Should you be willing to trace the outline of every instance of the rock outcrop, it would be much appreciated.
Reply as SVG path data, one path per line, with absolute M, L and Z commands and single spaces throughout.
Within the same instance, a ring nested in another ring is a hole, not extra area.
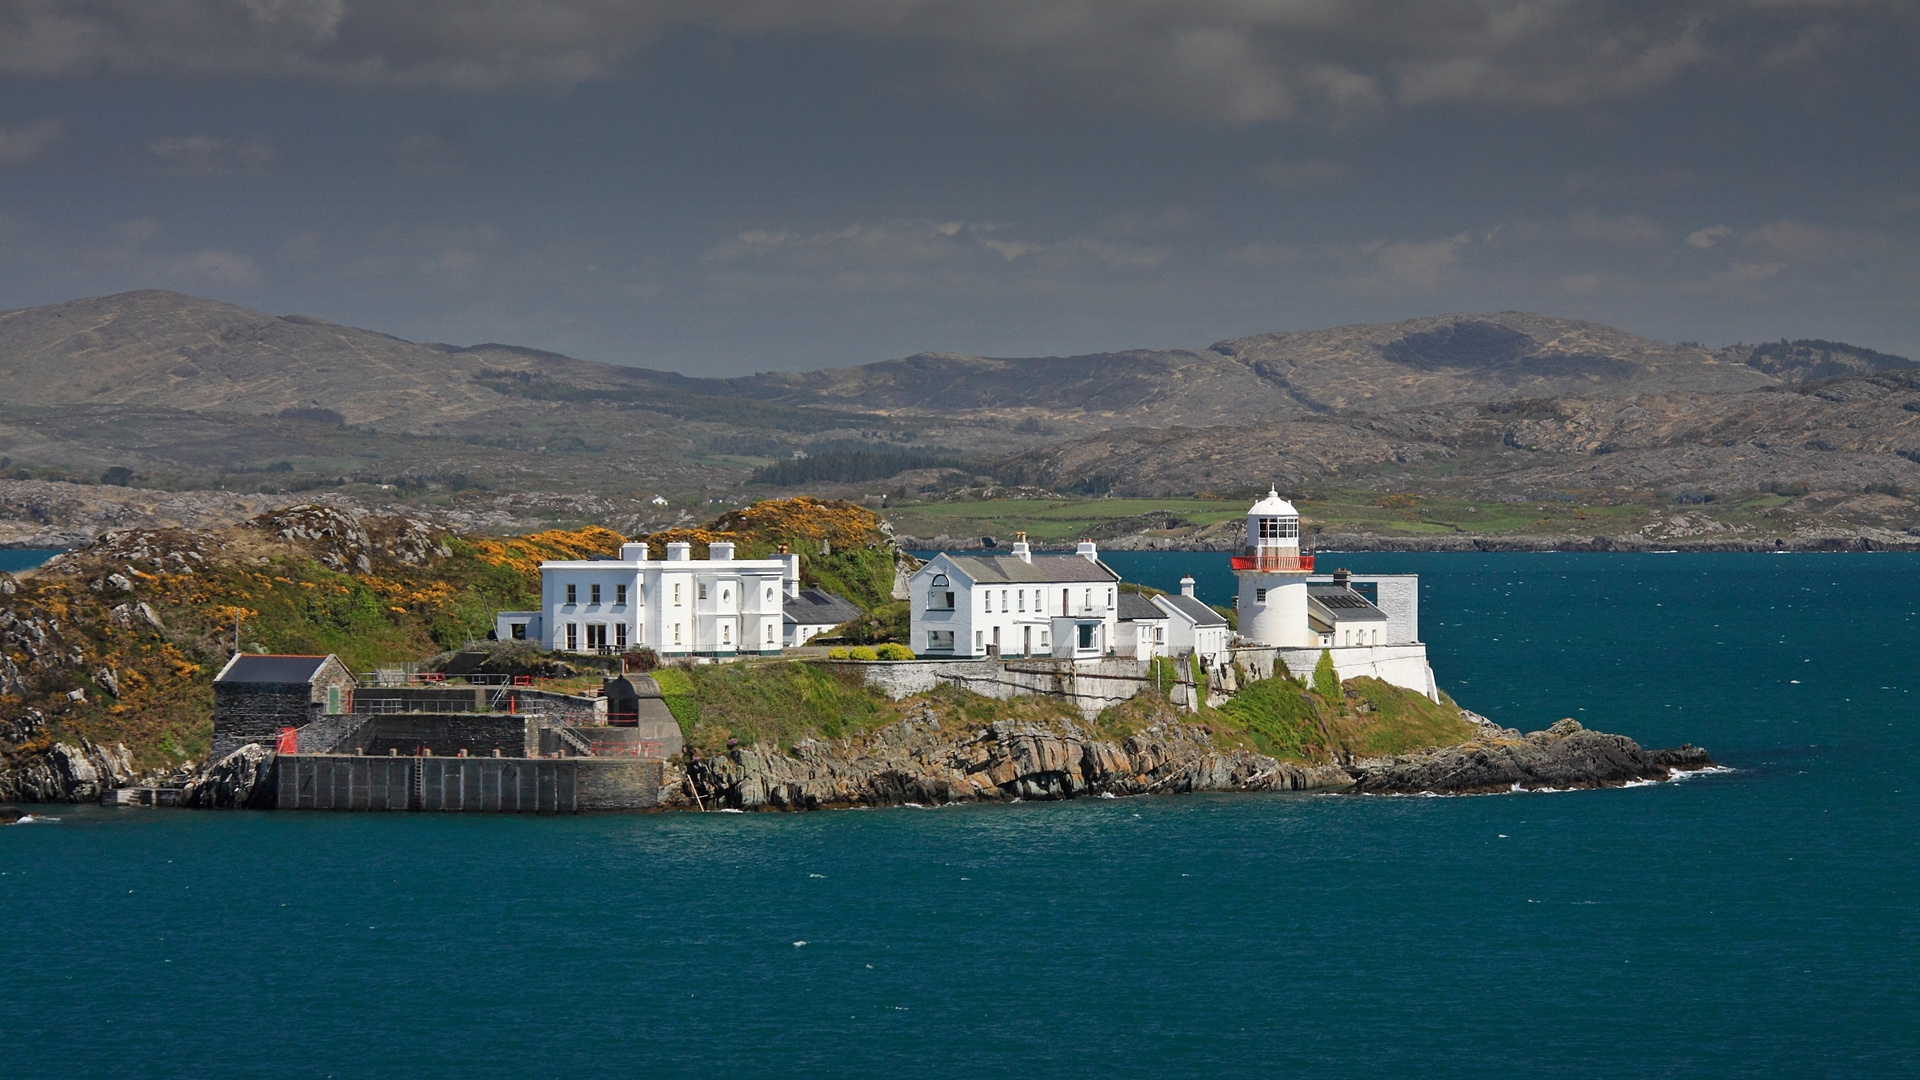
M 1588 730 L 1572 719 L 1563 719 L 1546 730 L 1523 736 L 1517 731 L 1483 724 L 1482 734 L 1467 743 L 1384 759 L 1362 760 L 1347 768 L 1353 779 L 1352 791 L 1359 793 L 1426 793 L 1469 794 L 1527 790 L 1616 787 L 1636 781 L 1665 781 L 1677 770 L 1699 770 L 1714 765 L 1706 751 L 1687 744 L 1675 749 L 1647 751 L 1627 737 Z
M 678 790 L 669 794 L 668 804 L 741 809 L 816 809 L 832 807 L 1055 799 L 1201 791 L 1289 791 L 1342 789 L 1353 783 L 1345 771 L 1335 766 L 1300 766 L 1246 751 L 1221 751 L 1201 728 L 1169 717 L 1124 739 L 1105 739 L 1065 720 L 1045 724 L 1004 722 L 973 728 L 949 716 L 946 723 L 931 704 L 923 704 L 910 715 L 858 742 L 805 741 L 786 753 L 763 747 L 735 747 L 726 756 L 691 761 Z
M 130 751 L 121 743 L 108 748 L 83 740 L 78 746 L 65 742 L 56 742 L 38 756 L 0 772 L 0 798 L 36 803 L 96 801 L 105 791 L 132 783 L 136 777 Z
M 274 794 L 272 788 L 274 753 L 258 743 L 246 743 L 217 762 L 209 763 L 183 785 L 178 805 L 185 807 L 228 809 L 264 808 L 270 805 Z

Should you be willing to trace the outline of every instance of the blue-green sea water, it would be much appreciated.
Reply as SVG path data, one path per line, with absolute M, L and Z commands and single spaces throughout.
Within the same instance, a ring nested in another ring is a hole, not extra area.
M 1633 789 L 1457 798 L 1203 796 L 789 815 L 681 814 L 530 817 L 60 810 L 61 822 L 0 829 L 0 1077 L 1101 1076 L 1909 1077 L 1920 1073 L 1920 727 L 1915 726 L 1920 557 L 1909 555 L 1370 555 L 1330 558 L 1357 571 L 1421 572 L 1423 628 L 1441 682 L 1467 706 L 1524 729 L 1567 716 L 1656 745 L 1699 742 L 1737 771 Z M 1227 596 L 1221 556 L 1114 555 L 1116 567 L 1159 586 L 1193 569 L 1204 598 Z
M 61 552 L 57 549 L 0 549 L 0 571 L 15 573 L 36 567 Z

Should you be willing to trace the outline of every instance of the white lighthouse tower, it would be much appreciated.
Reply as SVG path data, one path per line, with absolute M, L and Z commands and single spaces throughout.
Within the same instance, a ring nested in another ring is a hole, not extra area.
M 1245 554 L 1231 559 L 1239 584 L 1237 609 L 1239 634 L 1245 641 L 1278 647 L 1311 647 L 1319 641 L 1309 625 L 1307 579 L 1312 570 L 1312 554 L 1302 555 L 1300 547 L 1300 523 L 1297 509 L 1272 489 L 1267 497 L 1254 504 L 1247 514 Z

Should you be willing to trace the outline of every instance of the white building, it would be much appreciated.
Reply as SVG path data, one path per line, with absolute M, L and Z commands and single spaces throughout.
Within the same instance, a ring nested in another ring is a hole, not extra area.
M 1189 575 L 1181 578 L 1179 595 L 1163 594 L 1153 598 L 1153 604 L 1168 616 L 1166 655 L 1177 656 L 1198 655 L 1203 664 L 1211 665 L 1228 650 L 1231 637 L 1226 617 L 1197 598 L 1194 579 Z
M 542 567 L 542 610 L 537 613 L 500 613 L 495 633 L 502 638 L 516 637 L 514 626 L 552 652 L 619 652 L 646 646 L 662 656 L 725 657 L 779 653 L 784 645 L 784 605 L 790 588 L 797 588 L 800 556 L 784 553 L 772 559 L 735 560 L 733 543 L 713 542 L 708 560 L 693 560 L 689 543 L 668 543 L 665 560 L 654 560 L 646 543 L 625 543 L 618 559 L 543 562 Z
M 1116 655 L 1143 660 L 1168 655 L 1169 614 L 1140 593 L 1123 590 L 1120 594 L 1117 614 L 1116 641 Z
M 942 553 L 929 560 L 911 577 L 910 645 L 921 657 L 1047 656 L 1082 660 L 1118 654 L 1119 575 L 1099 561 L 1096 545 L 1083 540 L 1074 555 L 1034 555 L 1021 532 L 1007 555 L 967 556 Z
M 1313 557 L 1300 551 L 1300 518 L 1294 506 L 1272 489 L 1267 497 L 1253 504 L 1247 515 L 1244 554 L 1231 558 L 1234 573 L 1239 580 L 1237 608 L 1239 636 L 1246 643 L 1281 647 L 1303 647 L 1322 643 L 1309 622 L 1308 577 L 1312 572 Z

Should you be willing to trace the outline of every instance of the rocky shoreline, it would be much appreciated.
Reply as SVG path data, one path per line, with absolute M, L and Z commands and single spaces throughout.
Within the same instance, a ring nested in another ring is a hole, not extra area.
M 764 746 L 735 746 L 723 755 L 670 764 L 664 775 L 660 807 L 671 810 L 800 810 L 1056 800 L 1202 792 L 1301 792 L 1462 795 L 1531 790 L 1595 789 L 1670 780 L 1675 774 L 1716 767 L 1706 751 L 1691 746 L 1649 751 L 1623 736 L 1588 730 L 1570 718 L 1526 736 L 1467 713 L 1480 729 L 1468 742 L 1395 756 L 1316 764 L 1287 762 L 1244 749 L 1221 748 L 1205 725 L 1185 722 L 1171 710 L 1126 738 L 1109 738 L 1066 719 L 1048 723 L 1004 722 L 974 727 L 924 701 L 906 717 L 858 740 L 805 740 L 787 752 Z M 57 744 L 39 761 L 6 777 L 0 798 L 26 803 L 94 801 L 114 788 L 137 784 L 125 749 Z M 206 809 L 261 809 L 272 805 L 272 752 L 250 743 L 227 757 L 169 782 L 181 786 L 177 806 Z
M 786 755 L 761 747 L 735 747 L 722 757 L 695 760 L 669 779 L 662 805 L 687 809 L 802 810 L 1208 792 L 1316 791 L 1364 794 L 1481 794 L 1501 791 L 1591 789 L 1670 780 L 1674 774 L 1715 767 L 1706 751 L 1690 746 L 1649 752 L 1627 737 L 1588 730 L 1569 718 L 1528 736 L 1475 718 L 1481 730 L 1467 743 L 1390 757 L 1333 764 L 1294 764 L 1245 750 L 1222 750 L 1204 727 L 1169 715 L 1125 739 L 1105 739 L 1068 722 L 1052 725 L 998 723 L 976 730 L 943 728 L 938 711 L 924 704 L 913 715 L 876 732 L 864 743 L 805 741 Z

